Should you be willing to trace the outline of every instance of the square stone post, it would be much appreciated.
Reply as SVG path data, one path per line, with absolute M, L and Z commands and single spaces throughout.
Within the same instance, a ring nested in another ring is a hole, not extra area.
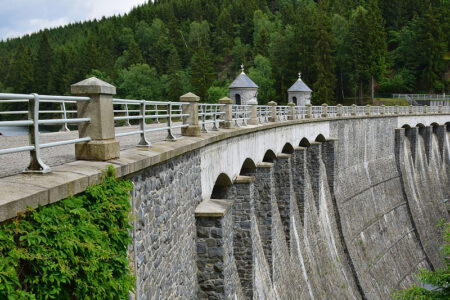
M 322 112 L 321 117 L 326 118 L 328 115 L 328 105 L 326 104 L 322 104 Z
M 409 108 L 409 114 L 413 114 L 414 108 L 413 110 L 413 105 L 410 105 Z
M 292 163 L 291 154 L 283 153 L 278 154 L 276 162 L 274 166 L 274 171 L 275 193 L 279 211 L 281 219 L 284 229 L 287 246 L 290 252 L 290 211 L 291 195 L 293 194 L 292 169 Z
M 321 180 L 321 169 L 320 162 L 322 158 L 322 143 L 318 142 L 311 142 L 311 143 L 307 150 L 307 165 L 309 172 L 311 183 L 312 188 L 315 199 L 316 208 L 319 211 L 320 184 Z
M 337 104 L 337 117 L 342 117 L 343 115 L 343 109 L 342 104 Z
M 297 206 L 300 214 L 300 218 L 303 226 L 304 222 L 304 208 L 306 184 L 305 183 L 307 160 L 306 152 L 307 148 L 303 147 L 294 147 L 294 150 L 292 162 L 293 167 L 292 169 L 293 175 L 292 173 L 293 179 L 293 188 L 295 195 L 295 201 L 297 202 Z
M 443 105 L 439 105 L 438 108 L 438 113 L 442 114 L 443 112 Z
M 386 109 L 385 105 L 381 105 L 381 109 L 380 113 L 381 115 L 385 115 L 386 113 Z
M 287 119 L 291 120 L 295 120 L 296 119 L 296 115 L 295 106 L 297 106 L 293 103 L 291 102 L 287 104 L 289 107 L 289 118 Z
M 258 104 L 256 100 L 251 100 L 246 103 L 251 106 L 250 107 L 249 119 L 247 122 L 247 124 L 252 125 L 258 125 L 259 123 L 257 112 L 257 106 Z
M 84 118 L 88 117 L 92 120 L 90 122 L 80 123 L 78 127 L 79 138 L 90 137 L 92 141 L 77 143 L 75 146 L 75 151 L 76 159 L 83 160 L 108 160 L 120 157 L 120 147 L 119 143 L 115 138 L 114 117 L 112 100 L 116 92 L 116 88 L 108 83 L 93 77 L 91 77 L 75 84 L 71 85 L 71 93 L 77 96 L 87 96 L 92 99 L 89 101 L 77 101 L 77 113 L 79 118 Z
M 223 122 L 220 123 L 220 128 L 228 129 L 233 128 L 232 115 L 232 99 L 228 98 L 229 97 L 224 97 L 219 100 L 220 105 L 221 104 L 225 104 L 221 107 L 221 112 L 225 113 L 220 117 L 222 118 Z
M 310 104 L 306 104 L 305 107 L 306 105 L 306 118 L 312 118 L 312 104 L 308 103 Z
M 190 126 L 182 128 L 181 132 L 183 136 L 200 136 L 200 128 L 198 118 L 198 104 L 200 97 L 190 92 L 180 97 L 180 102 L 187 102 L 188 104 L 182 105 L 182 113 L 190 115 L 187 117 L 183 117 L 183 124 L 187 124 Z
M 395 114 L 398 115 L 399 115 L 400 112 L 399 107 L 398 105 L 395 105 Z
M 369 116 L 371 115 L 371 105 L 369 104 L 367 105 L 366 106 L 366 115 Z
M 429 110 L 428 109 L 428 105 L 425 105 L 424 108 L 424 113 L 427 114 L 428 114 Z
M 277 103 L 273 101 L 271 101 L 267 104 L 270 106 L 270 116 L 269 121 L 272 122 L 276 122 L 277 120 L 277 108 L 276 110 Z
M 351 115 L 354 116 L 358 115 L 357 114 L 357 108 L 356 104 L 352 104 L 352 111 Z

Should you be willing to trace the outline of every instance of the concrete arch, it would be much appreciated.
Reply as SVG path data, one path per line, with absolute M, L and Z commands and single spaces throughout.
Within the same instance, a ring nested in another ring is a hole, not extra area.
M 256 167 L 256 165 L 252 158 L 246 158 L 243 163 L 239 174 L 242 175 L 247 175 L 253 171 Z
M 422 128 L 426 126 L 425 125 L 421 123 L 417 123 L 419 124 L 416 124 L 415 128 L 416 127 Z
M 230 178 L 227 174 L 223 173 L 221 173 L 217 178 L 214 185 L 211 195 L 211 199 L 222 199 L 226 198 L 226 195 L 229 188 L 232 184 L 232 182 Z
M 315 142 L 326 142 L 326 138 L 321 134 L 320 134 L 315 138 Z
M 405 115 L 403 116 L 399 116 L 397 119 L 398 128 L 401 128 L 406 125 L 413 127 L 417 126 L 417 124 L 421 124 L 425 126 L 429 126 L 433 123 L 436 123 L 442 125 L 446 123 L 444 122 L 448 122 L 448 117 L 445 115 L 431 115 L 427 116 L 425 115 L 417 116 L 413 116 Z
M 293 144 L 287 143 L 283 146 L 282 153 L 291 154 L 294 152 L 294 147 L 291 145 Z
M 403 125 L 401 128 L 407 129 L 411 129 L 411 126 L 407 124 Z

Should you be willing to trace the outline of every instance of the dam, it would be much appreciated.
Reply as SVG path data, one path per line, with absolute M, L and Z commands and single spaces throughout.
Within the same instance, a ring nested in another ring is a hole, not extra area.
M 239 118 L 226 98 L 222 103 L 223 121 L 220 129 L 201 132 L 202 114 L 194 94 L 183 97 L 183 113 L 189 114 L 181 138 L 155 143 L 150 147 L 136 147 L 120 151 L 120 157 L 93 160 L 81 159 L 54 167 L 43 174 L 19 174 L 0 178 L 0 221 L 12 218 L 28 206 L 47 205 L 73 194 L 83 193 L 87 186 L 100 182 L 101 170 L 112 164 L 119 177 L 130 179 L 134 186 L 130 198 L 134 216 L 129 258 L 136 276 L 136 288 L 132 297 L 139 299 L 388 299 L 394 290 L 418 283 L 414 275 L 419 268 L 435 269 L 442 266 L 439 250 L 442 240 L 437 224 L 450 218 L 444 200 L 449 198 L 449 130 L 450 112 L 406 109 L 389 112 L 387 108 L 344 108 L 308 107 L 302 112 L 292 106 L 281 108 L 275 104 L 267 107 L 268 115 L 263 115 L 257 107 L 248 107 L 249 114 Z M 116 150 L 108 139 L 104 150 L 111 152 L 100 154 L 77 148 L 86 155 L 108 155 Z M 111 93 L 99 88 L 102 106 Z M 103 121 L 90 120 L 92 125 L 105 126 Z M 91 143 L 80 134 L 81 143 Z M 90 86 L 90 98 L 96 100 Z

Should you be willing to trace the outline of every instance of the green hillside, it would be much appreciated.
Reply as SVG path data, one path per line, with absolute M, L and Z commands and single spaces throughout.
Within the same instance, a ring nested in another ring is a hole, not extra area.
M 214 0 L 160 0 L 135 8 L 126 15 L 74 24 L 0 42 L 0 91 L 23 93 L 36 92 L 43 94 L 68 94 L 70 85 L 92 75 L 99 77 L 117 86 L 119 97 L 174 101 L 184 92 L 192 91 L 207 101 L 215 101 L 226 94 L 228 84 L 239 73 L 240 65 L 244 64 L 248 75 L 260 86 L 259 99 L 263 102 L 274 100 L 282 103 L 286 101 L 286 91 L 302 71 L 303 79 L 314 91 L 313 102 L 342 102 L 343 98 L 370 96 L 372 79 L 378 95 L 388 95 L 393 92 L 443 92 L 450 84 L 443 78 L 449 63 L 443 57 L 449 48 L 450 20 L 450 0 L 333 0 L 327 1 L 295 0 Z

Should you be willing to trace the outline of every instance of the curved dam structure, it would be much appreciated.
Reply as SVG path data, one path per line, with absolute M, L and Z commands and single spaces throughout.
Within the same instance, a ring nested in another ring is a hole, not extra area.
M 450 150 L 449 118 L 448 114 L 361 116 L 282 121 L 205 133 L 198 137 L 184 137 L 172 142 L 155 143 L 151 148 L 136 148 L 120 151 L 120 158 L 105 162 L 77 161 L 53 168 L 53 173 L 38 175 L 21 174 L 0 179 L 0 185 L 22 188 L 16 192 L 21 200 L 2 205 L 1 220 L 8 219 L 27 205 L 47 204 L 84 191 L 86 187 L 99 181 L 102 168 L 112 163 L 119 176 L 130 179 L 134 185 L 131 197 L 133 212 L 133 243 L 129 249 L 129 258 L 137 279 L 134 297 L 138 299 L 388 299 L 393 291 L 416 283 L 415 272 L 420 268 L 434 269 L 442 266 L 439 250 L 442 241 L 438 225 L 442 220 L 449 221 L 449 216 L 444 199 L 448 199 L 450 192 L 449 176 Z M 22 195 L 27 187 L 34 193 L 32 197 Z

